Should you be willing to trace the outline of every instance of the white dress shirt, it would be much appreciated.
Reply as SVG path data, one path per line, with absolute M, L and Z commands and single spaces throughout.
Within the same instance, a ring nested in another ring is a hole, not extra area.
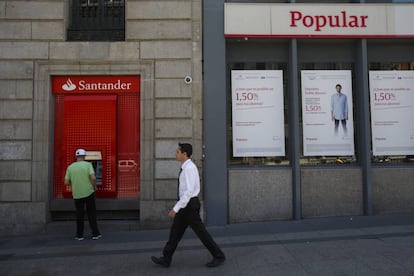
M 173 208 L 176 213 L 181 209 L 186 207 L 191 198 L 199 195 L 200 189 L 200 180 L 198 170 L 196 166 L 190 158 L 182 164 L 181 168 L 182 170 L 179 176 L 179 199 Z

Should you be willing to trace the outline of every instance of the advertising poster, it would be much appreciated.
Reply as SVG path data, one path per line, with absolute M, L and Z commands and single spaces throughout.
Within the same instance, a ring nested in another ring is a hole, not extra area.
M 354 155 L 354 142 L 352 94 L 352 82 L 351 71 L 347 70 L 301 70 L 302 94 L 302 110 L 303 132 L 303 152 L 304 156 L 350 156 Z
M 281 156 L 285 155 L 284 115 L 283 92 L 283 74 L 282 70 L 232 70 L 231 74 L 232 96 L 232 105 L 233 157 L 260 157 Z
M 396 155 L 414 155 L 414 125 L 413 121 L 414 115 L 414 71 L 369 71 L 370 85 L 371 122 L 372 134 L 373 156 Z

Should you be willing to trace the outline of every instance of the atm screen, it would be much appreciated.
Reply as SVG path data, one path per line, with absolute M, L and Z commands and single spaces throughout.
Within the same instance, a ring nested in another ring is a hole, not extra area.
M 100 151 L 86 151 L 86 153 L 85 160 L 91 162 L 92 165 L 94 169 L 96 178 L 96 184 L 98 185 L 102 185 L 102 155 Z
M 98 185 L 102 185 L 102 161 L 91 161 L 93 167 L 95 172 L 96 180 L 96 184 Z

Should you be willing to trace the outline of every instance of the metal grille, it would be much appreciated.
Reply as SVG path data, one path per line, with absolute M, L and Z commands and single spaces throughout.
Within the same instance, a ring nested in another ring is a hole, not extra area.
M 140 187 L 139 185 L 140 177 L 140 105 L 139 94 L 127 95 L 118 95 L 118 130 L 117 134 L 118 142 L 118 198 L 137 198 L 140 194 Z
M 87 150 L 100 151 L 105 157 L 103 161 L 103 170 L 102 174 L 103 184 L 98 186 L 97 197 L 116 197 L 116 95 L 103 95 L 75 96 L 71 95 L 65 97 L 63 101 L 63 139 L 61 151 L 62 153 L 61 158 L 62 158 L 60 171 L 64 174 L 66 167 L 74 161 L 74 153 L 76 149 L 81 147 Z M 71 192 L 70 187 L 65 186 L 63 190 L 63 197 L 71 197 Z M 63 179 L 56 183 L 63 185 Z
M 112 197 L 116 194 L 116 198 L 136 198 L 140 196 L 140 94 L 119 94 L 116 99 L 109 95 L 85 95 L 81 96 L 55 95 L 54 156 L 54 189 L 53 193 L 55 199 L 67 198 L 71 196 L 71 188 L 64 185 L 64 176 L 67 166 L 74 161 L 74 151 L 79 147 L 83 147 L 88 150 L 99 150 L 105 158 L 103 165 L 104 169 L 102 176 L 106 185 L 98 185 L 97 197 Z
M 67 164 L 63 162 L 62 152 L 63 144 L 63 122 L 64 118 L 63 114 L 64 100 L 64 95 L 55 95 L 55 113 L 54 136 L 54 163 L 53 161 L 54 167 L 54 182 L 53 187 L 54 185 L 53 194 L 55 199 L 63 198 L 63 191 L 66 191 L 66 188 L 64 184 L 64 177 L 65 171 Z
M 70 22 L 68 30 L 68 41 L 125 41 L 125 4 L 124 0 L 72 0 L 70 6 Z

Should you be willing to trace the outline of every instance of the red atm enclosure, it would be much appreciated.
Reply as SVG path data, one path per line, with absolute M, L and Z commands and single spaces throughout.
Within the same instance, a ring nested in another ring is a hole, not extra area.
M 140 81 L 139 76 L 54 76 L 52 80 L 52 91 L 55 96 L 54 151 L 54 198 L 72 198 L 70 187 L 64 185 L 64 178 L 67 166 L 76 160 L 74 154 L 77 148 L 84 148 L 87 152 L 86 160 L 90 160 L 94 166 L 97 179 L 98 189 L 96 193 L 96 197 L 139 197 L 139 177 L 140 109 L 139 101 Z

